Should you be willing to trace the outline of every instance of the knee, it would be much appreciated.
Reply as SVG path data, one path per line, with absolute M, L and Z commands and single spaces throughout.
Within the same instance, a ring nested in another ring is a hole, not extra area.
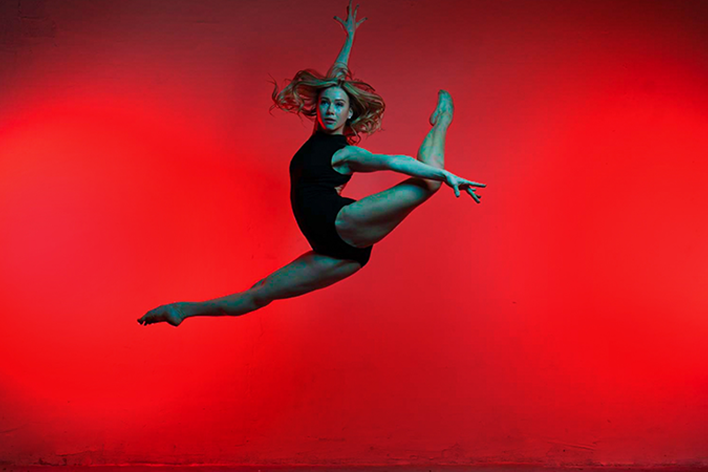
M 251 302 L 256 309 L 262 308 L 268 305 L 273 301 L 265 292 L 261 287 L 257 287 L 249 290 L 250 294 Z
M 428 188 L 431 193 L 435 193 L 440 189 L 442 185 L 442 181 L 436 181 L 428 180 L 430 181 L 426 181 Z
M 430 193 L 434 193 L 438 191 L 442 185 L 442 182 L 440 181 L 430 179 L 426 179 L 418 177 L 413 177 L 405 181 L 418 187 L 425 190 Z
M 252 304 L 257 308 L 261 308 L 267 306 L 272 301 L 264 289 L 264 284 L 265 278 L 255 283 L 248 291 Z

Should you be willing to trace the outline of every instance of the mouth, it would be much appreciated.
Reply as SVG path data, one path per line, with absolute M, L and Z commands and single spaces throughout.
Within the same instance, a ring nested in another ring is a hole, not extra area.
M 337 121 L 334 119 L 324 119 L 323 121 L 327 123 L 333 123 Z

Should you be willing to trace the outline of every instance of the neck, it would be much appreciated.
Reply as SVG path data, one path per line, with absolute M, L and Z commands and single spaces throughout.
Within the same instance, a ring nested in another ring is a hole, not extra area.
M 328 130 L 325 128 L 318 125 L 320 124 L 316 124 L 315 131 L 317 131 L 330 135 L 344 135 L 343 130 L 344 132 L 344 128 L 340 128 L 335 130 Z
M 325 134 L 333 136 L 336 135 L 342 136 L 345 134 L 340 130 L 334 131 L 330 131 L 325 129 L 320 128 L 318 131 Z

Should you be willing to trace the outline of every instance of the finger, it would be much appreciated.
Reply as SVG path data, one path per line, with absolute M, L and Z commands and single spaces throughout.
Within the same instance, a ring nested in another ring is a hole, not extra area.
M 474 193 L 474 191 L 470 189 L 469 194 L 473 197 L 476 202 L 476 203 L 480 203 L 480 197 Z
M 356 17 L 357 12 L 359 7 L 359 4 L 357 4 L 356 8 L 355 8 L 353 16 Z
M 368 17 L 364 17 L 363 19 L 358 22 L 357 23 L 357 27 L 364 22 L 367 18 Z
M 486 184 L 475 182 L 467 181 L 467 184 L 479 187 L 486 187 Z
M 343 24 L 344 24 L 343 21 L 344 20 L 341 20 L 338 16 L 334 16 L 334 19 Z

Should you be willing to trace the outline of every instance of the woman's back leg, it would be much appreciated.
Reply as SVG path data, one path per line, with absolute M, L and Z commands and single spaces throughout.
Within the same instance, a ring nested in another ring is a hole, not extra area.
M 295 297 L 327 287 L 352 275 L 362 268 L 358 261 L 340 259 L 309 251 L 259 281 L 249 289 L 249 294 L 258 308 L 263 307 L 276 300 Z
M 199 302 L 182 302 L 170 305 L 177 305 L 181 307 L 169 309 L 164 305 L 145 314 L 138 322 L 142 324 L 150 324 L 166 321 L 176 327 L 186 318 L 201 316 L 240 316 L 258 310 L 275 300 L 299 296 L 331 285 L 356 273 L 361 267 L 360 262 L 334 258 L 309 251 L 254 284 L 250 289 L 215 299 Z

